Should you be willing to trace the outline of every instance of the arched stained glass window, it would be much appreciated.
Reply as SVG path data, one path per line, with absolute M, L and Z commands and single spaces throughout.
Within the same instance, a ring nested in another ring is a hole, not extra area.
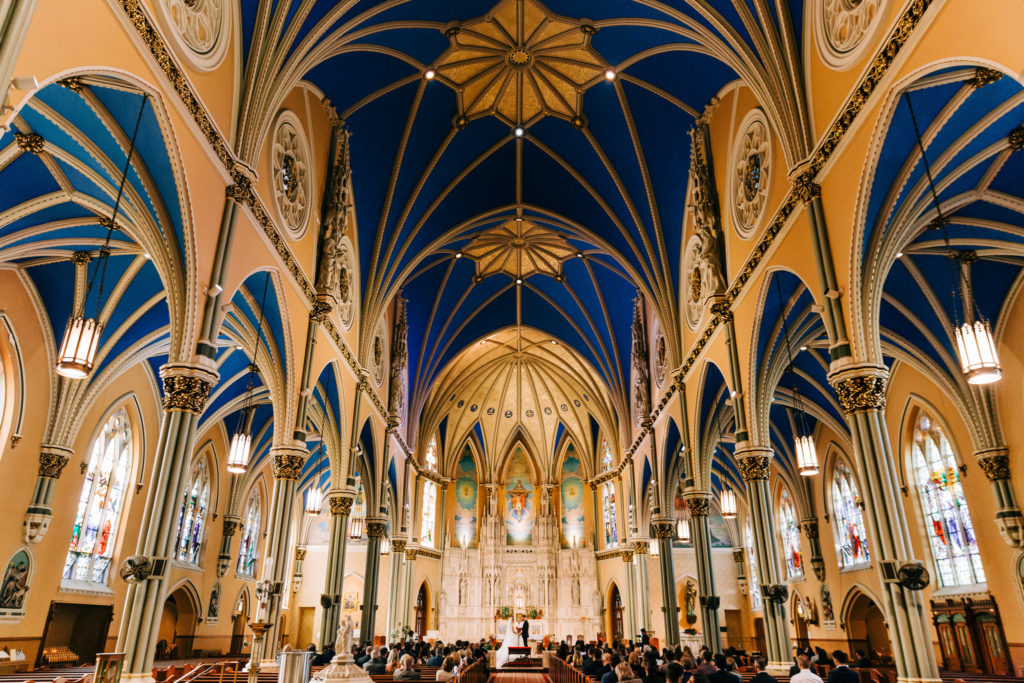
M 436 485 L 433 481 L 425 480 L 423 486 L 423 491 L 421 523 L 420 540 L 421 544 L 430 547 L 434 546 L 435 517 L 436 511 Z
M 787 574 L 788 578 L 803 576 L 799 526 L 796 520 L 795 508 L 789 490 L 784 488 L 781 493 L 778 513 L 780 533 L 782 537 L 784 554 L 787 567 Z
M 133 457 L 132 434 L 127 412 L 122 408 L 111 415 L 92 444 L 87 472 L 76 512 L 72 534 L 62 576 L 64 580 L 101 584 L 106 584 L 130 478 Z
M 762 609 L 762 597 L 758 577 L 758 570 L 756 554 L 754 544 L 754 538 L 751 523 L 748 516 L 745 526 L 745 534 L 747 561 L 747 570 L 751 604 L 753 609 Z
M 603 437 L 601 444 L 601 449 L 600 453 L 601 461 L 601 470 L 602 472 L 610 470 L 614 464 L 614 460 L 611 448 L 607 439 Z
M 941 587 L 968 585 L 986 582 L 971 519 L 961 483 L 955 455 L 940 426 L 927 415 L 922 414 L 915 429 L 912 448 L 913 469 L 931 548 Z
M 831 491 L 833 513 L 837 542 L 837 556 L 842 567 L 866 563 L 870 561 L 867 538 L 858 486 L 848 465 L 843 460 L 837 460 L 833 472 Z
M 182 507 L 179 514 L 178 536 L 176 544 L 178 560 L 198 565 L 200 549 L 202 544 L 210 492 L 210 478 L 205 459 L 200 457 L 194 464 L 184 493 Z
M 261 504 L 259 492 L 254 486 L 247 502 L 243 519 L 243 532 L 241 538 L 237 567 L 238 574 L 250 577 L 254 576 L 261 520 Z
M 605 547 L 611 547 L 617 545 L 618 541 L 617 520 L 617 513 L 615 489 L 613 482 L 606 482 L 603 486 L 602 492 L 603 498 L 603 510 L 605 534 Z
M 428 444 L 426 453 L 424 458 L 424 462 L 427 468 L 432 471 L 437 471 L 436 440 L 432 437 Z

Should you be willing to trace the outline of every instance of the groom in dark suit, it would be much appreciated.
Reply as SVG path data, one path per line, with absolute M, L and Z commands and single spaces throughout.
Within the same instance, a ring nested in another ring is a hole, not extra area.
M 521 628 L 521 633 L 524 647 L 528 647 L 529 629 L 529 624 L 528 620 L 524 618 Z

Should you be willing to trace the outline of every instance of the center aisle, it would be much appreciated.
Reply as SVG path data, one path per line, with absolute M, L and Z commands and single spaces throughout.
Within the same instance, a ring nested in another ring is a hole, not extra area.
M 499 672 L 492 673 L 487 683 L 552 683 L 547 674 L 537 673 L 531 673 L 510 671 L 506 669 Z

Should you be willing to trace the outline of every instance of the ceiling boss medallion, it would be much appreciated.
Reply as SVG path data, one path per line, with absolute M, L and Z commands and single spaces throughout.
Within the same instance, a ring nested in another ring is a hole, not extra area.
M 477 275 L 485 277 L 502 272 L 514 278 L 522 279 L 537 273 L 557 278 L 561 275 L 562 263 L 576 253 L 576 249 L 559 233 L 526 220 L 511 220 L 500 225 L 486 230 L 475 236 L 463 250 L 464 254 L 475 261 Z
M 536 0 L 503 0 L 486 16 L 457 24 L 447 31 L 451 44 L 438 60 L 434 68 L 441 80 L 454 88 L 457 94 L 459 114 L 455 122 L 461 128 L 474 119 L 492 114 L 512 127 L 527 126 L 545 116 L 557 116 L 580 128 L 583 124 L 582 95 L 587 86 L 603 80 L 608 64 L 591 48 L 590 39 L 596 29 L 588 23 L 556 16 Z

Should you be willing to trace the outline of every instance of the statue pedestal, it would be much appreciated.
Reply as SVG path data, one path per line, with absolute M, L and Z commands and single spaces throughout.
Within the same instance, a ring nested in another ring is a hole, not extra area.
M 329 665 L 314 675 L 311 679 L 311 683 L 330 683 L 336 681 L 354 682 L 361 681 L 370 683 L 372 679 L 363 669 L 355 665 L 352 655 L 346 652 L 335 656 Z

